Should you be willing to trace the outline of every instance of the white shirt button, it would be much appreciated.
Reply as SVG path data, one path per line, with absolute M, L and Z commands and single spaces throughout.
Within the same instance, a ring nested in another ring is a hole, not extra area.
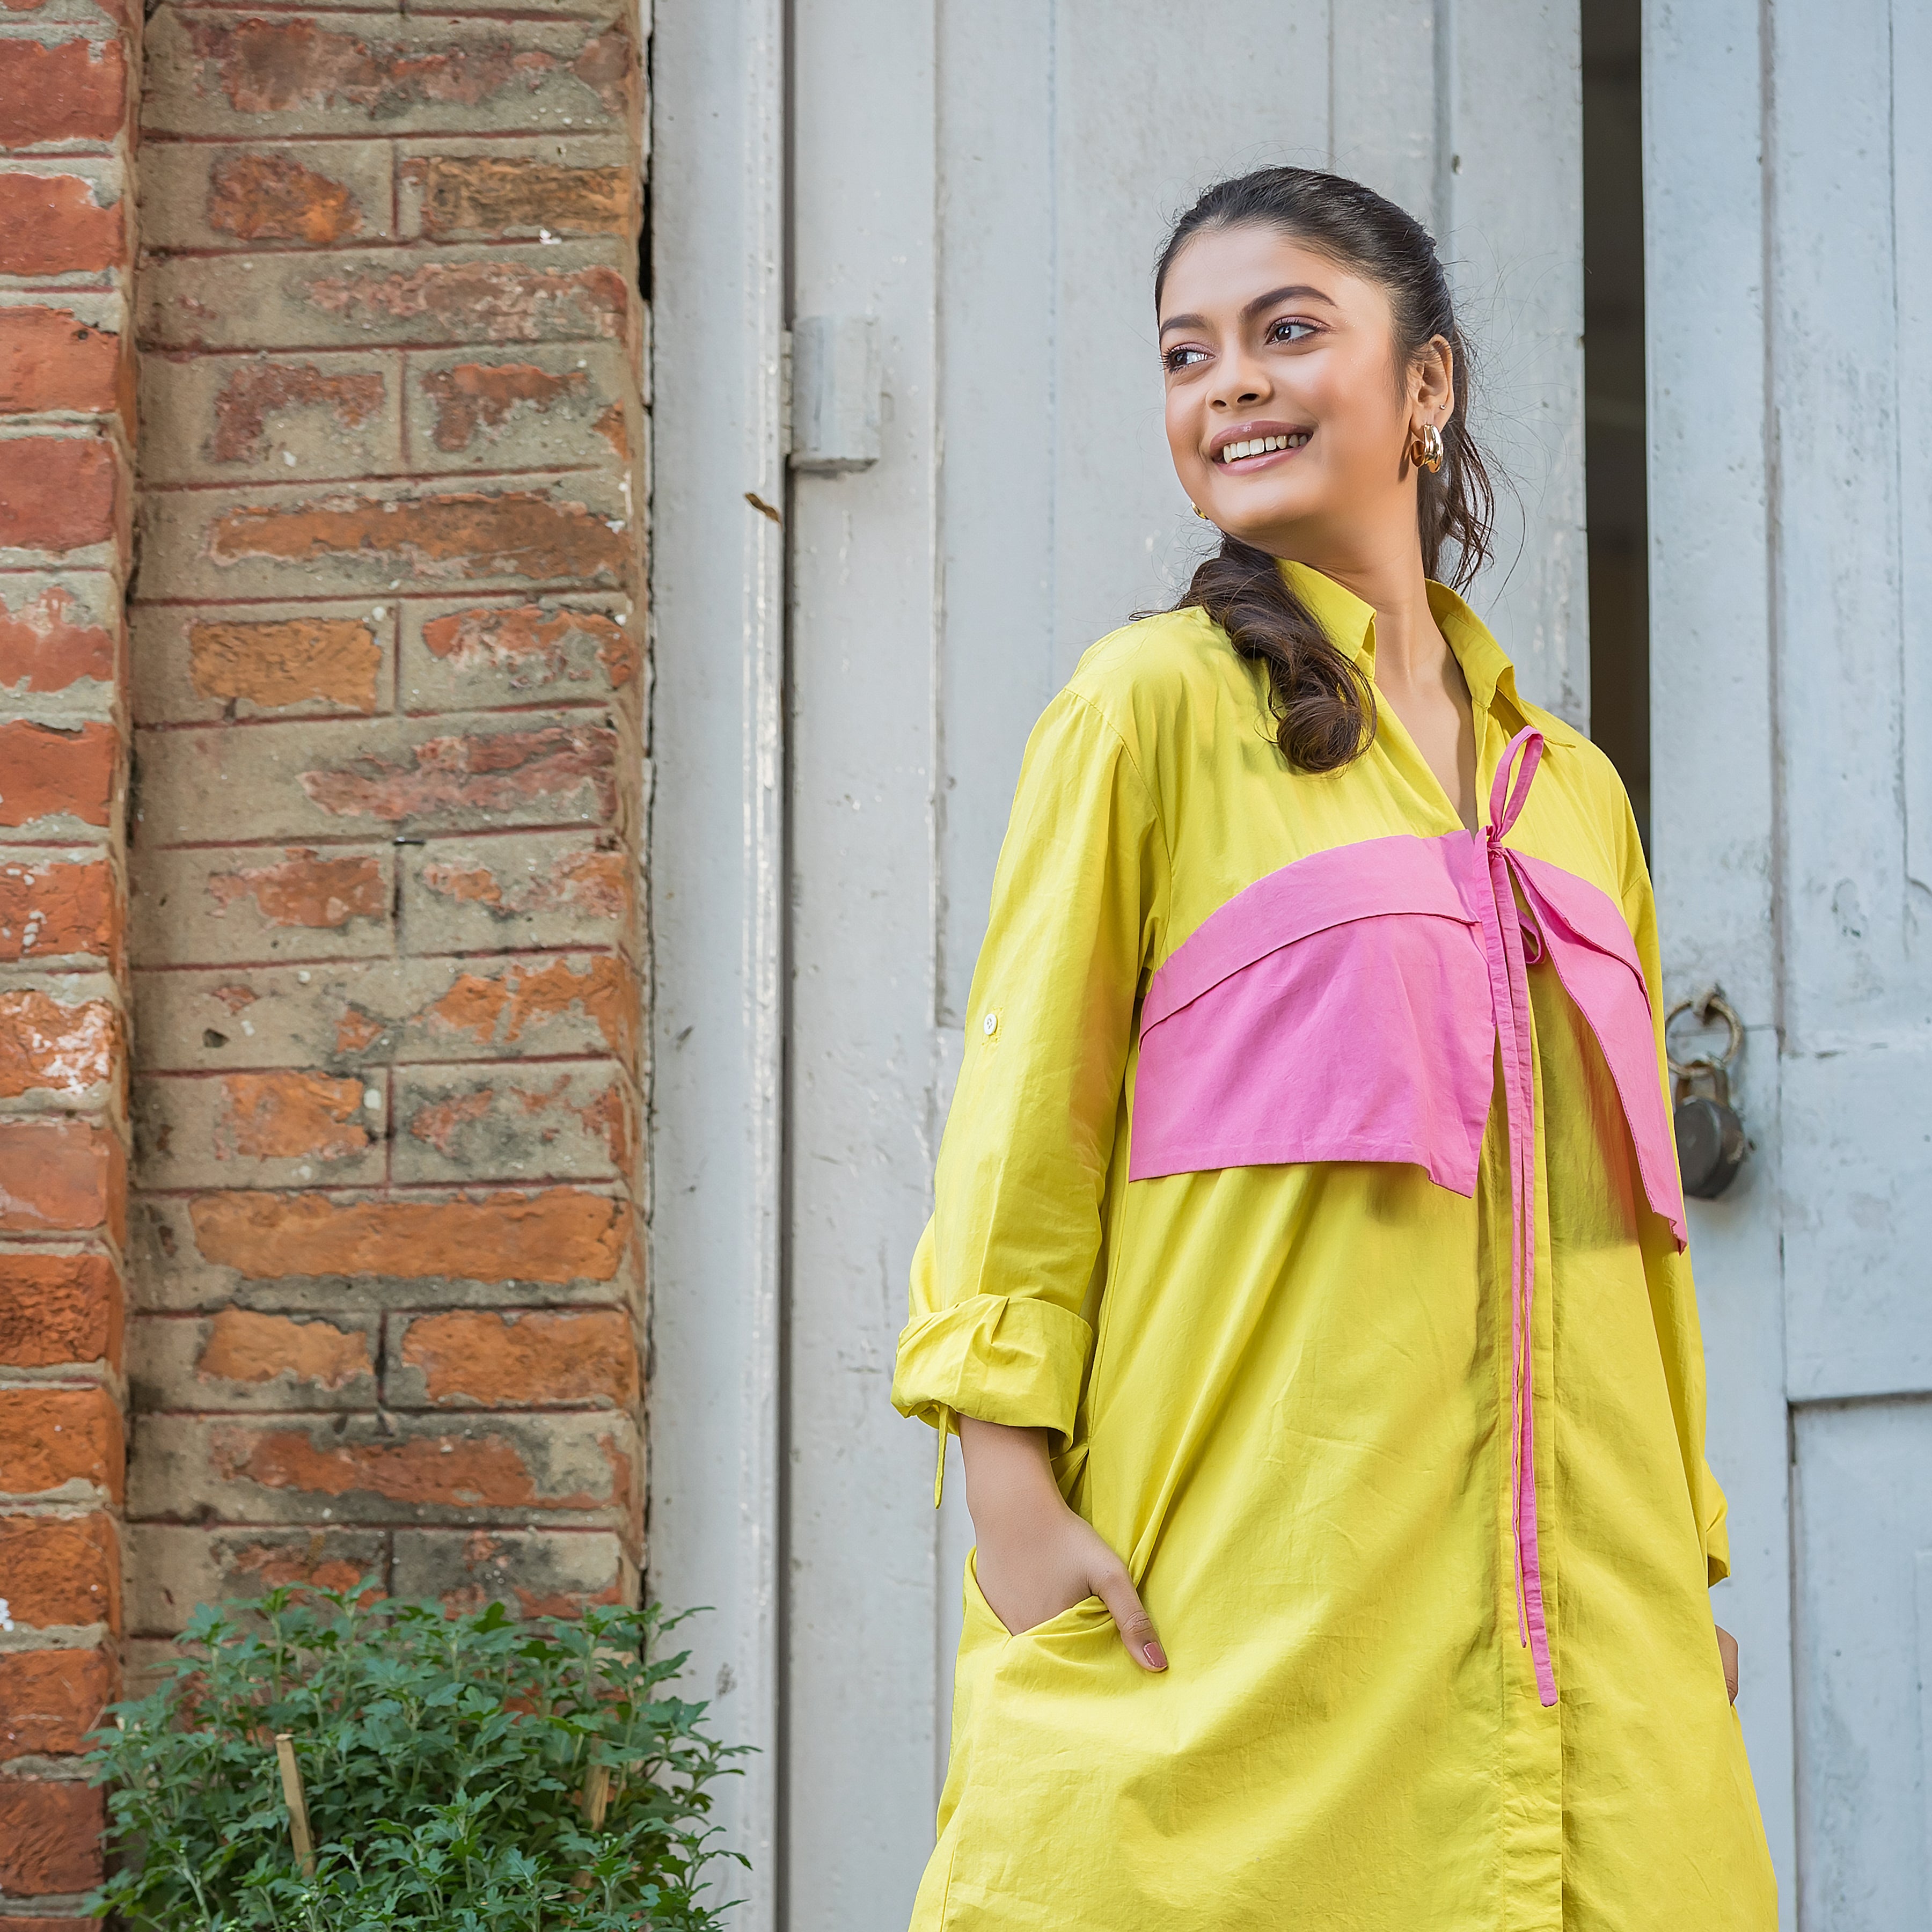
M 985 1016 L 982 1023 L 982 1031 L 988 1038 L 993 1036 L 998 1030 L 998 1017 L 995 1012 L 989 1012 Z

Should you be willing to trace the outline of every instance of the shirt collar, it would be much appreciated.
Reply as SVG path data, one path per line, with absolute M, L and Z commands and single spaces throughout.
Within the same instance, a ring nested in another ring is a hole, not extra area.
M 1498 698 L 1520 724 L 1534 724 L 1552 745 L 1575 746 L 1580 740 L 1571 728 L 1540 708 L 1533 716 L 1517 692 L 1514 667 L 1486 626 L 1454 591 L 1431 580 L 1426 587 L 1431 612 L 1457 659 L 1476 706 L 1494 712 Z M 1330 578 L 1300 562 L 1282 559 L 1279 563 L 1284 578 L 1314 616 L 1337 649 L 1364 670 L 1371 669 L 1373 608 Z

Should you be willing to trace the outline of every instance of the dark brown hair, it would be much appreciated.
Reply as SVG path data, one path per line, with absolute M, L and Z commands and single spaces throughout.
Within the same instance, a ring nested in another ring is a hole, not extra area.
M 1469 356 L 1433 241 L 1426 230 L 1401 208 L 1355 181 L 1328 173 L 1281 166 L 1228 179 L 1208 189 L 1176 222 L 1156 265 L 1156 308 L 1172 264 L 1185 244 L 1204 230 L 1253 225 L 1272 228 L 1382 286 L 1391 302 L 1397 375 L 1405 372 L 1432 338 L 1442 337 L 1454 351 L 1454 414 L 1443 432 L 1444 460 L 1439 472 L 1418 472 L 1418 514 L 1424 569 L 1438 578 L 1446 555 L 1454 554 L 1449 584 L 1460 590 L 1490 557 L 1494 495 L 1488 470 L 1468 428 Z M 1353 662 L 1336 650 L 1268 552 L 1225 533 L 1219 553 L 1201 563 L 1175 610 L 1198 608 L 1226 631 L 1238 653 L 1266 666 L 1277 743 L 1292 766 L 1318 773 L 1343 766 L 1366 749 L 1376 729 L 1371 683 Z

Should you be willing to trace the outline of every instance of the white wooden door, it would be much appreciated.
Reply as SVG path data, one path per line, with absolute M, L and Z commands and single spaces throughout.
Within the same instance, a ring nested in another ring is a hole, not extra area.
M 996 854 L 1027 730 L 1088 643 L 1184 584 L 1203 542 L 1166 458 L 1150 273 L 1168 218 L 1218 175 L 1283 159 L 1354 172 L 1401 200 L 1441 235 L 1490 372 L 1486 428 L 1526 506 L 1483 594 L 1533 694 L 1582 723 L 1588 687 L 1582 534 L 1580 69 L 1575 0 L 1207 1 L 1183 10 L 1148 0 L 792 0 L 784 182 L 772 176 L 759 116 L 774 112 L 766 0 L 660 0 L 652 79 L 658 110 L 657 285 L 653 917 L 656 947 L 652 1587 L 664 1600 L 719 1604 L 694 1641 L 722 1723 L 762 1746 L 724 1821 L 759 1861 L 742 1924 L 796 1932 L 896 1932 L 928 1850 L 944 1759 L 965 1523 L 958 1481 L 934 1516 L 931 1436 L 893 1415 L 886 1392 Z M 879 457 L 867 468 L 773 480 L 770 296 L 761 263 L 773 206 L 789 207 L 788 320 L 872 318 L 884 364 Z M 782 518 L 788 619 L 782 712 L 772 695 L 771 512 Z M 783 851 L 784 922 L 773 928 L 774 848 Z M 745 346 L 735 374 L 718 348 L 736 329 Z M 782 1040 L 767 996 L 783 962 Z M 784 740 L 784 781 L 773 794 L 772 733 Z
M 1813 1932 L 1889 1932 L 1932 1918 L 1932 376 L 1923 346 L 1932 310 L 1932 146 L 1922 105 L 1932 80 L 1932 13 L 1912 0 L 1650 2 L 1646 42 L 1654 842 L 1670 989 L 1680 997 L 1720 980 L 1749 1024 L 1741 1095 L 1756 1153 L 1725 1199 L 1693 1212 L 1712 1391 L 1712 1458 L 1731 1491 L 1734 1580 L 1718 1594 L 1745 1646 L 1744 1720 L 1784 1894 L 1785 1923 Z

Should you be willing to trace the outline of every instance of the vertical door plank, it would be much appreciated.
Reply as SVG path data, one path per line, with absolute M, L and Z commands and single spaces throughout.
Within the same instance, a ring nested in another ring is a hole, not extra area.
M 682 1629 L 694 1656 L 688 1694 L 711 1699 L 718 1732 L 758 1751 L 719 1794 L 722 1841 L 752 1858 L 751 1870 L 723 1873 L 742 1932 L 773 1932 L 777 1923 L 781 1171 L 783 538 L 744 494 L 783 502 L 778 356 L 782 313 L 782 10 L 778 0 L 734 0 L 734 4 L 659 10 L 654 50 L 652 624 L 654 796 L 650 870 L 652 958 L 650 1590 L 657 1601 L 714 1606 Z
M 935 52 L 932 6 L 798 0 L 794 11 L 794 314 L 876 316 L 885 363 L 883 453 L 872 469 L 843 476 L 799 475 L 792 490 L 790 886 L 786 1871 L 788 1932 L 885 1932 L 904 1923 L 932 1833 L 935 1605 L 928 1437 L 899 1420 L 888 1402 L 895 1340 L 905 1317 L 907 1273 L 927 1202 L 935 994 L 932 808 L 937 589 L 935 538 Z
M 1515 487 L 1500 495 L 1496 560 L 1474 597 L 1516 664 L 1525 695 L 1587 727 L 1589 685 L 1583 459 L 1580 16 L 1571 0 L 1452 0 L 1436 68 L 1448 157 L 1441 193 L 1439 236 L 1463 320 L 1480 351 L 1476 420 L 1486 448 Z
M 1781 1922 L 1795 1924 L 1789 1490 L 1779 1217 L 1781 1118 L 1772 838 L 1775 818 L 1770 628 L 1759 10 L 1755 0 L 1656 0 L 1646 8 L 1643 53 L 1654 858 L 1668 1000 L 1721 982 L 1748 1027 L 1732 1090 L 1755 1144 L 1745 1170 L 1722 1201 L 1688 1206 L 1708 1378 L 1708 1456 L 1729 1497 L 1732 1577 L 1714 1596 L 1717 1616 L 1740 1639 L 1745 1682 L 1738 1706 L 1780 1888 Z
M 1803 1666 L 1800 1682 L 1800 1788 L 1804 1825 L 1798 1924 L 1822 1932 L 1886 1932 L 1932 1923 L 1932 1849 L 1927 1842 L 1927 1784 L 1915 1683 L 1923 1646 L 1924 1576 L 1932 1540 L 1932 1403 L 1923 1400 L 1820 1406 L 1797 1411 L 1798 1516 L 1804 1558 L 1798 1576 L 1796 1624 Z

